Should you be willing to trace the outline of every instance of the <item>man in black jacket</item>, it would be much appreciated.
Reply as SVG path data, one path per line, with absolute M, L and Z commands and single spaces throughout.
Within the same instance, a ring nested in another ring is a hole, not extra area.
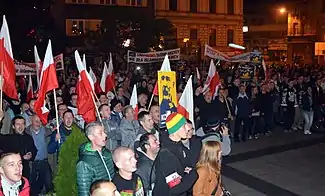
M 29 161 L 33 161 L 37 153 L 37 148 L 36 148 L 32 137 L 25 132 L 25 120 L 24 118 L 20 116 L 16 116 L 12 121 L 12 126 L 14 131 L 12 135 L 7 135 L 7 147 L 5 147 L 7 151 L 15 152 L 19 152 L 22 158 L 23 170 L 23 176 L 29 179 L 30 173 Z
M 153 185 L 155 181 L 155 171 L 154 162 L 158 153 L 160 148 L 160 144 L 158 139 L 157 139 L 153 133 L 145 133 L 140 137 L 139 146 L 137 149 L 138 154 L 137 165 L 137 169 L 136 173 L 140 176 L 143 182 L 145 191 L 147 196 L 152 196 L 151 192 L 153 188 Z
M 168 116 L 166 120 L 166 124 L 168 131 L 168 136 L 160 138 L 162 147 L 158 154 L 155 166 L 156 170 L 156 177 L 155 186 L 153 191 L 153 195 L 158 196 L 187 196 L 187 192 L 191 189 L 198 177 L 196 170 L 189 165 L 187 158 L 189 155 L 189 150 L 182 144 L 181 139 L 187 139 L 186 120 L 181 114 L 173 113 Z

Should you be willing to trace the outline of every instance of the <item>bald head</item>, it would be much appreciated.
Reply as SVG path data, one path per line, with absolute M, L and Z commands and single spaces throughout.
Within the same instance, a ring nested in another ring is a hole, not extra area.
M 98 180 L 100 181 L 95 181 L 91 186 L 91 196 L 116 196 L 119 194 L 114 194 L 117 192 L 117 188 L 116 187 L 113 183 L 106 180 Z
M 116 148 L 113 153 L 113 160 L 115 164 L 123 159 L 125 155 L 128 151 L 132 151 L 132 149 L 125 147 L 121 146 L 121 147 Z
M 135 154 L 132 149 L 125 147 L 119 147 L 115 149 L 113 153 L 113 160 L 116 166 L 120 171 L 122 170 L 123 172 L 130 173 L 135 172 L 137 168 L 136 165 L 137 161 L 135 158 Z

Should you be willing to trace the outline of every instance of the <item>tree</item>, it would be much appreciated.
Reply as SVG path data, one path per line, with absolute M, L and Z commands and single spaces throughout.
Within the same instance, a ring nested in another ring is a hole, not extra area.
M 108 19 L 103 21 L 96 31 L 88 31 L 85 36 L 85 43 L 87 48 L 95 52 L 101 52 L 107 54 L 110 52 L 124 54 L 128 49 L 143 52 L 147 52 L 149 48 L 159 49 L 159 45 L 163 46 L 163 43 L 161 39 L 162 36 L 167 36 L 171 35 L 173 28 L 172 24 L 168 20 L 164 19 L 150 19 L 146 18 L 139 20 L 133 20 L 131 18 L 118 19 L 120 20 Z
M 27 1 L 13 0 L 5 1 L 4 5 L 5 9 L 5 14 L 7 18 L 11 36 L 11 40 L 15 59 L 20 60 L 29 61 L 34 62 L 33 46 L 37 44 L 41 57 L 43 52 L 45 53 L 45 50 L 49 39 L 53 39 L 52 40 L 54 51 L 60 50 L 61 52 L 65 42 L 63 39 L 65 35 L 57 29 L 51 14 L 50 10 L 53 3 L 52 0 L 31 0 Z M 54 41 L 59 40 L 61 41 Z

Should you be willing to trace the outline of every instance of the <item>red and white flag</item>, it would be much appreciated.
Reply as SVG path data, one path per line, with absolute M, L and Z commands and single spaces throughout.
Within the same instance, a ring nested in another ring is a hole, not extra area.
M 78 52 L 79 51 L 75 51 L 75 59 L 76 63 L 79 73 L 79 79 L 76 86 L 76 89 L 78 96 L 77 104 L 78 114 L 82 116 L 84 120 L 88 123 L 96 121 L 96 115 L 94 99 L 93 100 L 94 85 L 93 81 L 87 71 L 85 67 L 85 57 L 83 63 Z
M 269 80 L 268 79 L 268 72 L 264 59 L 262 61 L 262 66 L 264 71 L 265 77 L 265 81 Z
M 104 63 L 104 67 L 101 79 L 100 86 L 103 92 L 107 92 L 106 93 L 114 89 L 115 87 L 115 77 L 113 67 L 112 57 L 110 53 L 110 59 L 108 67 L 107 67 L 106 63 Z
M 49 110 L 46 106 L 46 96 L 47 92 L 54 90 L 54 89 L 59 88 L 56 72 L 56 67 L 53 58 L 51 43 L 51 41 L 49 40 L 42 68 L 40 75 L 40 86 L 39 88 L 37 100 L 35 102 L 35 106 L 34 106 L 36 114 L 38 115 L 41 120 L 43 124 L 47 124 L 48 118 Z
M 162 65 L 160 71 L 170 72 L 171 71 L 170 62 L 168 56 L 169 55 L 165 55 L 165 57 Z M 156 81 L 155 86 L 153 92 L 153 94 L 158 96 L 158 84 Z
M 38 54 L 37 48 L 38 47 L 34 46 L 34 56 L 36 67 L 36 73 L 38 86 L 37 90 L 39 88 L 40 84 L 40 75 L 42 68 L 42 63 Z
M 18 98 L 17 90 L 16 85 L 16 72 L 13 55 L 8 25 L 5 16 L 3 16 L 3 22 L 0 33 L 0 70 L 1 72 L 3 68 L 2 85 L 2 89 L 5 94 L 9 97 L 17 100 Z
M 138 116 L 138 110 L 139 112 L 138 106 L 137 91 L 136 83 L 133 88 L 132 94 L 130 100 L 130 104 L 132 107 L 134 111 L 135 119 L 135 120 L 139 119 L 137 118 Z
M 100 84 L 101 89 L 103 92 L 107 92 L 105 91 L 106 89 L 106 79 L 109 74 L 108 75 L 108 70 L 106 62 L 104 62 L 104 67 L 102 73 Z
M 92 79 L 94 83 L 94 89 L 96 94 L 102 93 L 103 92 L 100 86 L 100 85 L 99 81 L 98 81 L 96 76 L 91 67 L 90 66 L 89 74 Z
M 216 71 L 216 67 L 212 59 L 211 60 L 210 65 L 208 73 L 208 77 L 207 78 L 204 86 L 202 91 L 205 92 L 205 90 L 209 88 L 210 93 L 211 92 L 213 99 L 216 96 L 218 89 L 220 85 L 220 78 L 218 72 Z M 219 60 L 218 63 L 220 62 Z
M 113 90 L 115 86 L 115 76 L 114 72 L 113 65 L 112 55 L 110 53 L 110 60 L 108 66 L 108 75 L 106 79 L 106 88 L 105 92 L 107 92 Z
M 31 99 L 33 99 L 34 96 L 33 89 L 32 81 L 31 74 L 29 74 L 29 81 L 27 89 L 27 95 L 26 100 L 27 104 Z
M 194 102 L 193 98 L 194 98 L 192 82 L 192 76 L 189 77 L 191 78 L 189 78 L 182 94 L 180 98 L 178 103 L 177 110 L 178 113 L 183 115 L 186 119 L 189 119 L 192 123 L 194 128 Z

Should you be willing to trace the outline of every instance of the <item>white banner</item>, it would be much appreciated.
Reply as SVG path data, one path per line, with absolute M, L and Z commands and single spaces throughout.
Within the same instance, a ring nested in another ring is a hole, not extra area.
M 214 59 L 216 59 L 231 62 L 250 62 L 250 58 L 251 54 L 250 52 L 242 54 L 241 54 L 234 56 L 231 57 L 222 52 L 219 51 L 207 45 L 205 45 L 205 50 L 204 55 Z
M 211 47 L 206 44 L 205 47 L 204 55 L 209 57 L 215 59 L 226 61 L 230 61 L 230 57 L 227 55 Z
M 230 58 L 230 61 L 233 62 L 250 62 L 251 53 L 249 52 L 247 53 L 245 53 L 234 56 Z
M 35 63 L 31 63 L 21 62 L 15 61 L 15 65 L 16 73 L 17 76 L 22 76 L 31 74 L 32 75 L 36 75 L 36 65 Z M 60 54 L 54 57 L 54 62 L 56 65 L 56 70 L 58 71 L 60 70 L 64 70 L 64 65 L 63 54 Z
M 133 51 L 128 50 L 128 56 L 127 54 L 128 63 L 146 63 L 161 62 L 163 61 L 166 54 L 168 55 L 169 60 L 179 60 L 180 58 L 180 48 L 175 49 L 167 50 L 154 52 L 144 53 L 140 53 Z

